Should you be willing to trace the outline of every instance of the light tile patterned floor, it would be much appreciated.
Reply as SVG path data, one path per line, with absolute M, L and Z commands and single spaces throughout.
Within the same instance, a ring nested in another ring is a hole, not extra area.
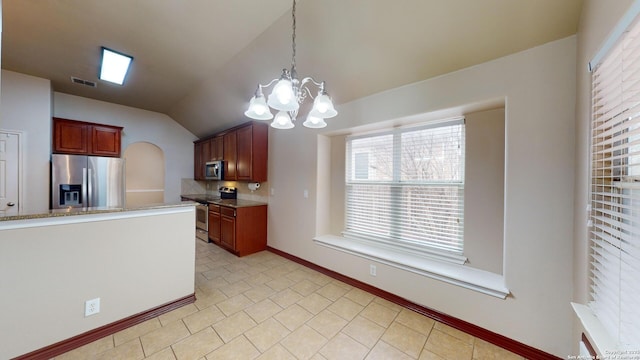
M 450 359 L 454 360 L 507 359 L 523 359 L 498 347 L 329 277 L 269 252 L 263 252 L 245 257 L 238 258 L 212 244 L 196 240 L 196 302 L 112 335 L 57 357 L 56 360 L 81 359 L 179 359 L 209 360 L 236 359 L 371 359 Z

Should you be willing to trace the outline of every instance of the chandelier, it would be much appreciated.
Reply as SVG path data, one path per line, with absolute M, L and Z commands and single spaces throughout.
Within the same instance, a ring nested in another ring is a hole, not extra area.
M 323 119 L 335 117 L 337 113 L 330 98 L 325 89 L 325 81 L 319 82 L 310 77 L 299 80 L 297 75 L 295 58 L 296 54 L 296 0 L 294 0 L 292 10 L 292 55 L 291 70 L 283 69 L 279 79 L 274 79 L 265 85 L 258 84 L 257 89 L 249 104 L 249 109 L 244 113 L 247 117 L 258 120 L 268 120 L 273 119 L 271 126 L 277 129 L 290 129 L 294 127 L 293 121 L 297 118 L 299 108 L 308 96 L 314 100 L 313 105 L 303 125 L 310 128 L 322 128 L 328 126 Z M 267 88 L 276 83 L 270 95 L 265 99 L 262 88 Z M 308 86 L 312 84 L 319 88 L 315 99 Z M 271 112 L 270 108 L 277 111 L 275 118 Z

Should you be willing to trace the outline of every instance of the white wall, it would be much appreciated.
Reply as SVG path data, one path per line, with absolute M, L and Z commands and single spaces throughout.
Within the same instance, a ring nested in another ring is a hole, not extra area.
M 504 259 L 504 278 L 513 295 L 503 300 L 394 268 L 379 264 L 377 278 L 368 276 L 369 261 L 325 247 L 314 245 L 312 239 L 316 231 L 317 197 L 328 197 L 326 181 L 318 181 L 317 170 L 318 132 L 298 126 L 291 131 L 270 131 L 270 185 L 274 192 L 269 201 L 269 245 L 413 301 L 562 357 L 570 353 L 573 341 L 571 336 L 572 248 L 575 82 L 576 37 L 570 37 L 519 53 L 442 76 L 387 91 L 339 106 L 339 117 L 328 120 L 327 134 L 360 126 L 506 98 L 506 137 Z M 309 189 L 309 200 L 302 197 L 305 189 Z M 326 150 L 327 144 L 323 139 L 321 146 Z
M 198 138 L 166 115 L 136 108 L 55 92 L 53 96 L 53 116 L 58 117 L 104 124 L 123 126 L 122 148 L 124 152 L 128 145 L 137 142 L 149 142 L 159 147 L 164 153 L 166 162 L 165 171 L 165 202 L 180 202 L 181 178 L 193 178 L 193 141 Z
M 22 194 L 23 198 L 21 212 L 39 212 L 46 211 L 49 207 L 50 179 L 49 166 L 51 147 L 51 88 L 49 80 L 39 78 L 5 70 L 2 70 L 2 96 L 0 100 L 0 126 L 5 129 L 22 131 L 24 136 L 23 143 L 23 182 Z

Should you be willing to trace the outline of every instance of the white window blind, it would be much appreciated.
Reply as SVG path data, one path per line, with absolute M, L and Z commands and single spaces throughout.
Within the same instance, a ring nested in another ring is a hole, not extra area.
M 461 255 L 463 250 L 464 160 L 464 119 L 414 128 L 397 129 L 386 132 L 348 138 L 346 146 L 346 219 L 345 236 L 364 238 L 387 245 L 428 253 L 446 253 Z
M 637 21 L 621 37 L 599 64 L 595 66 L 592 74 L 591 175 L 590 253 L 591 307 L 600 321 L 622 349 L 638 350 L 640 343 L 640 36 L 640 27 Z

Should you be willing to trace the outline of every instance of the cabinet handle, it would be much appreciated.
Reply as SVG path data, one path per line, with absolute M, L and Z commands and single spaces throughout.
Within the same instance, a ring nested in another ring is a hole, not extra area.
M 15 203 L 13 202 L 8 202 L 7 205 L 8 206 L 10 207 L 15 206 Z

